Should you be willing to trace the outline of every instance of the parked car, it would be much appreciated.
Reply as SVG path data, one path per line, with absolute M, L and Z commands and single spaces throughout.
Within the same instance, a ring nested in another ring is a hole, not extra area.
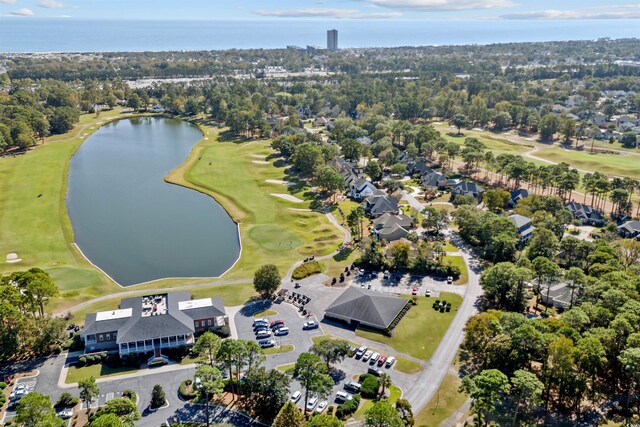
M 387 359 L 387 356 L 383 355 L 378 359 L 377 365 L 379 366 L 379 367 L 384 365 Z
M 384 271 L 383 276 L 384 279 L 386 280 L 390 279 L 390 273 L 387 269 L 387 271 Z
M 353 381 L 349 382 L 344 385 L 344 389 L 350 392 L 357 393 L 359 393 L 361 388 L 361 384 L 357 382 Z
M 289 328 L 287 327 L 282 327 L 280 328 L 275 330 L 274 335 L 277 336 L 281 336 L 288 335 L 289 333 Z
M 256 334 L 256 338 L 259 339 L 271 338 L 272 337 L 272 333 L 267 330 L 265 331 L 261 331 Z
M 285 323 L 284 320 L 277 320 L 273 322 L 271 322 L 270 326 L 272 329 L 276 329 L 282 326 L 284 326 Z
M 318 398 L 317 396 L 313 396 L 308 399 L 308 400 L 306 408 L 307 411 L 313 411 L 317 405 L 318 403 Z
M 320 402 L 319 402 L 315 410 L 316 413 L 322 413 L 326 409 L 328 405 L 328 401 L 324 400 Z
M 415 295 L 413 296 L 417 295 L 418 291 L 418 288 L 417 287 L 413 287 L 412 290 L 412 295 Z
M 265 318 L 256 318 L 255 320 L 254 318 L 253 324 L 254 326 L 259 323 L 261 323 L 268 324 L 268 320 Z
M 269 327 L 265 324 L 259 324 L 255 326 L 254 327 L 254 333 L 258 333 L 260 331 L 268 331 L 269 329 Z
M 386 369 L 387 368 L 390 368 L 394 363 L 396 359 L 394 359 L 396 358 L 392 356 L 388 358 L 385 364 Z
M 369 367 L 367 372 L 370 374 L 377 376 L 379 376 L 382 374 L 382 370 L 378 368 L 374 367 Z
M 11 393 L 9 397 L 11 401 L 17 401 L 19 400 L 30 393 L 28 390 L 24 389 L 18 389 L 20 390 L 15 390 Z
M 448 284 L 452 284 L 453 282 L 453 278 L 452 276 L 448 276 L 447 278 L 447 282 Z
M 296 391 L 290 396 L 290 400 L 295 403 L 299 401 L 301 397 L 301 393 L 300 391 Z
M 335 400 L 339 402 L 342 401 L 348 401 L 353 399 L 352 395 L 343 391 L 338 391 L 336 394 L 336 398 Z
M 362 361 L 366 361 L 365 362 L 369 360 L 373 353 L 371 350 L 367 350 L 362 357 Z
M 371 355 L 369 363 L 373 365 L 374 364 L 375 364 L 380 356 L 380 354 L 376 352 Z
M 258 342 L 258 343 L 261 348 L 265 348 L 274 347 L 275 345 L 275 341 L 273 340 L 267 339 L 269 340 L 262 340 Z
M 358 348 L 355 354 L 356 359 L 357 358 L 361 358 L 364 355 L 368 348 L 366 346 L 362 346 Z
M 308 321 L 303 324 L 303 330 L 310 330 L 319 328 L 319 324 L 314 321 Z
M 73 411 L 71 408 L 67 408 L 60 411 L 57 414 L 58 417 L 64 419 L 70 419 L 73 415 Z
M 429 289 L 428 288 L 425 292 L 425 296 L 428 297 L 432 296 L 431 295 L 431 290 Z

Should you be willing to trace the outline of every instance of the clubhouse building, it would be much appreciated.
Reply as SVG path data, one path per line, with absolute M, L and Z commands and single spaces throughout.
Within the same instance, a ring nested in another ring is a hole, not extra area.
M 412 304 L 410 300 L 392 295 L 372 291 L 352 286 L 344 291 L 325 311 L 325 317 L 329 319 L 337 320 L 348 324 L 356 328 L 362 326 L 383 331 L 389 331 L 394 328 L 401 319 Z
M 123 299 L 119 309 L 87 314 L 80 334 L 85 344 L 85 352 L 116 351 L 122 356 L 133 354 L 153 353 L 160 358 L 162 349 L 194 345 L 196 333 L 218 328 L 228 323 L 222 298 L 207 298 L 192 300 L 189 292 L 178 292 L 176 293 L 152 295 Z

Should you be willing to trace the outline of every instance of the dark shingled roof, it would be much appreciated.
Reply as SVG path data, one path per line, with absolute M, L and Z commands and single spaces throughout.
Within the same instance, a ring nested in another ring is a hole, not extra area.
M 129 298 L 122 301 L 121 308 L 133 308 L 133 314 L 127 321 L 118 331 L 117 343 L 127 342 L 193 333 L 195 330 L 192 318 L 183 312 L 178 307 L 178 302 L 190 299 L 190 294 L 186 292 L 175 293 L 167 294 L 166 298 L 167 310 L 166 314 L 155 316 L 141 317 L 142 297 Z
M 106 320 L 96 321 L 97 313 L 90 313 L 86 315 L 85 320 L 84 327 L 82 333 L 85 335 L 89 335 L 98 334 L 117 331 L 121 327 L 129 320 L 129 317 Z
M 212 305 L 207 307 L 202 307 L 182 310 L 182 312 L 194 320 L 204 319 L 208 319 L 216 317 L 225 316 L 225 311 L 222 298 L 212 298 Z
M 403 298 L 371 291 L 355 287 L 348 287 L 325 311 L 325 315 L 329 317 L 347 318 L 382 329 L 386 329 L 399 314 L 409 301 Z

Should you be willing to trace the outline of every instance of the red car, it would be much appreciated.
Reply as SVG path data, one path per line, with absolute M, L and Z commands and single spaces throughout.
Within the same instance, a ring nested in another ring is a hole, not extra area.
M 413 287 L 412 291 L 412 295 L 417 295 L 418 291 L 418 288 L 417 287 Z
M 383 366 L 387 359 L 387 357 L 386 355 L 382 355 L 378 360 L 377 365 L 379 366 Z
M 285 322 L 282 320 L 277 320 L 275 321 L 270 323 L 270 327 L 273 329 L 279 327 L 279 326 L 283 326 Z

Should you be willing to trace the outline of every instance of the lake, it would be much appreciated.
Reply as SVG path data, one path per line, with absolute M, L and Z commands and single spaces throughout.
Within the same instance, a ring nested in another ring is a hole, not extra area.
M 68 180 L 67 207 L 73 228 L 75 242 L 89 260 L 121 285 L 126 286 L 163 278 L 219 276 L 232 266 L 239 256 L 240 244 L 237 226 L 222 207 L 211 197 L 193 190 L 167 183 L 162 179 L 167 173 L 185 161 L 194 145 L 203 137 L 195 125 L 179 120 L 159 118 L 141 118 L 122 120 L 103 126 L 83 143 L 71 160 Z

